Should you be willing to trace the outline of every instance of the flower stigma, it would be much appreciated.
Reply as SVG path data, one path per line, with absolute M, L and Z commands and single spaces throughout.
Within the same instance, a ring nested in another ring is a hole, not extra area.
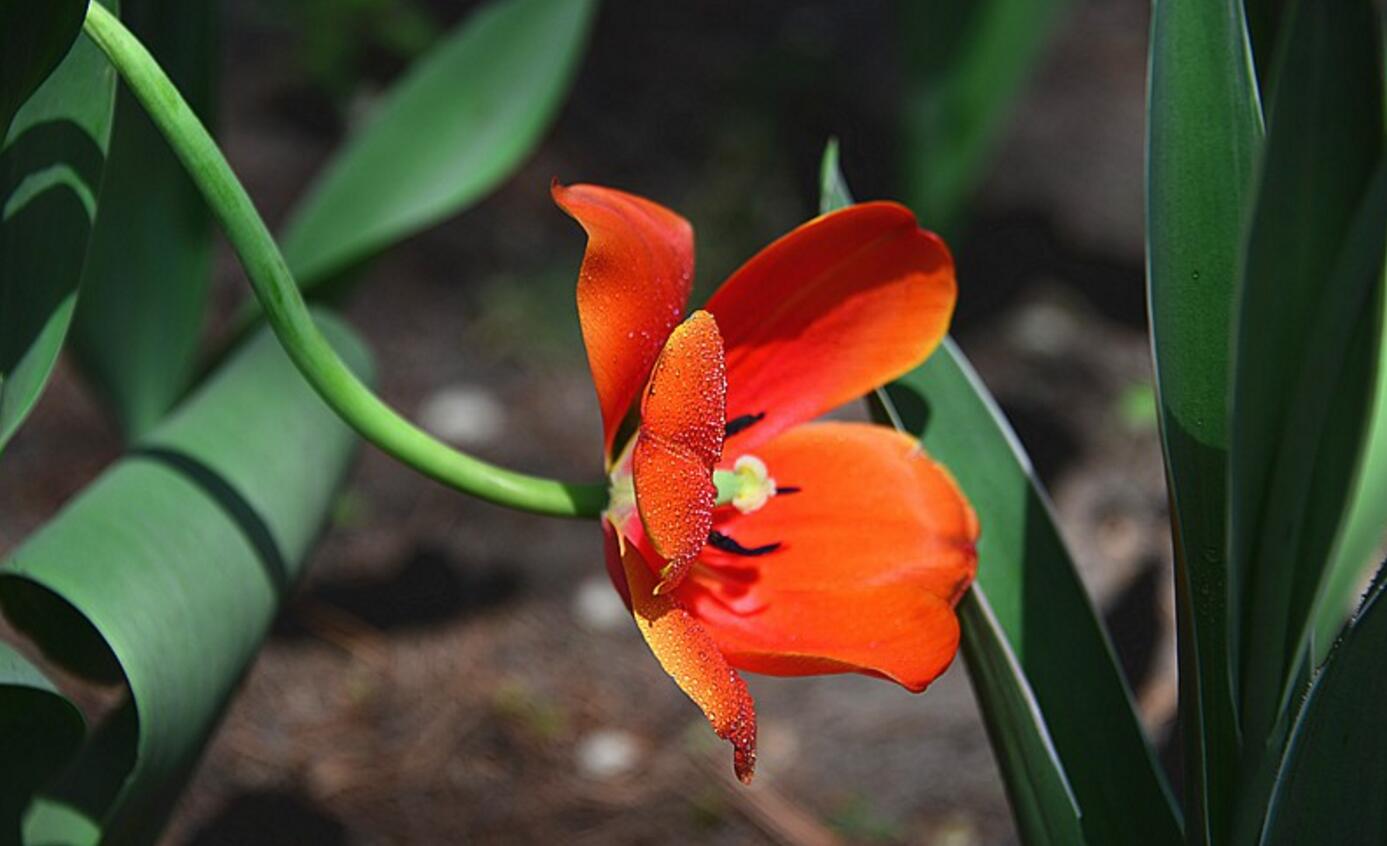
M 750 514 L 762 508 L 777 492 L 776 480 L 769 475 L 765 462 L 753 455 L 747 454 L 739 457 L 734 464 L 732 471 L 714 471 L 714 482 L 718 489 L 717 505 L 730 504 L 743 514 Z

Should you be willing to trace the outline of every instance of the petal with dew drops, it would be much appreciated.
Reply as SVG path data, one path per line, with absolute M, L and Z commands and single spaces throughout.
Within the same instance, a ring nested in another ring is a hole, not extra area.
M 643 637 L 664 669 L 704 713 L 718 736 L 730 742 L 734 751 L 734 771 L 742 783 L 751 783 L 756 759 L 756 717 L 753 700 L 743 680 L 723 657 L 710 635 L 672 594 L 658 595 L 654 593 L 655 577 L 634 543 L 626 543 L 622 559 L 632 604 L 633 616 Z
M 621 191 L 590 185 L 563 186 L 555 182 L 550 190 L 556 203 L 582 226 L 589 237 L 578 280 L 577 297 L 582 334 L 603 417 L 606 455 L 610 464 L 615 436 L 671 331 L 680 322 L 692 284 L 694 260 L 693 231 L 687 220 L 658 204 Z
M 718 510 L 713 528 L 749 550 L 779 544 L 765 555 L 738 555 L 708 547 L 677 594 L 704 624 L 734 667 L 767 674 L 786 675 L 856 672 L 888 678 L 914 691 L 922 690 L 953 661 L 960 633 L 953 607 L 976 575 L 978 524 L 974 511 L 948 472 L 926 455 L 914 439 L 884 427 L 861 423 L 825 422 L 797 426 L 756 450 L 782 491 L 758 511 L 743 515 L 731 508 Z
M 735 429 L 737 421 L 757 421 L 732 438 L 738 448 L 752 448 L 794 424 L 810 420 L 887 382 L 923 362 L 946 334 L 956 299 L 954 264 L 945 244 L 935 235 L 919 228 L 911 211 L 896 203 L 877 202 L 851 206 L 809 221 L 768 246 L 728 279 L 705 306 L 715 316 L 724 339 L 729 380 L 728 417 Z
M 727 387 L 721 338 L 714 318 L 705 311 L 696 311 L 673 331 L 655 365 L 641 407 L 641 420 L 633 453 L 633 480 L 637 507 L 643 527 L 655 551 L 667 561 L 657 591 L 663 593 L 679 585 L 709 536 L 717 494 L 711 475 L 722 453 L 726 415 L 725 408 Z

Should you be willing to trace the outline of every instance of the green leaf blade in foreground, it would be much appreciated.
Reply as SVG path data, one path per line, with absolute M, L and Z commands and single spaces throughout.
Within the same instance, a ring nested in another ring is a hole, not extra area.
M 387 97 L 370 122 L 331 163 L 291 218 L 282 241 L 284 254 L 301 287 L 306 290 L 327 281 L 393 243 L 470 206 L 496 187 L 526 159 L 556 116 L 579 63 L 597 0 L 496 0 L 462 24 L 417 64 Z
M 906 431 L 918 436 L 929 453 L 950 469 L 978 513 L 981 526 L 978 582 L 1033 693 L 1080 809 L 1083 829 L 1090 844 L 1174 844 L 1182 840 L 1181 824 L 1163 776 L 1144 735 L 1106 633 L 1094 611 L 1056 527 L 1047 502 L 1013 433 L 954 343 L 947 340 L 925 364 L 888 386 L 885 391 Z M 1000 692 L 978 686 L 979 698 L 997 696 Z M 1020 783 L 1031 776 L 1015 772 L 1010 778 Z
M 1261 843 L 1267 846 L 1290 846 L 1309 843 L 1369 844 L 1387 842 L 1387 812 L 1382 801 L 1387 792 L 1387 680 L 1381 661 L 1387 649 L 1387 570 L 1382 570 L 1361 609 L 1314 682 L 1294 728 L 1278 777 Z
M 0 760 L 5 763 L 0 769 L 0 842 L 19 843 L 22 816 L 35 791 L 42 787 L 66 765 L 78 751 L 85 731 L 85 722 L 80 712 L 45 676 L 9 645 L 0 640 Z
M 1197 842 L 1210 842 L 1227 830 L 1238 765 L 1238 716 L 1228 639 L 1227 518 L 1229 350 L 1240 252 L 1262 134 L 1261 112 L 1240 0 L 1215 0 L 1199 3 L 1157 0 L 1153 6 L 1148 103 L 1147 218 L 1148 298 L 1163 447 L 1171 501 L 1176 573 L 1186 784 L 1192 799 L 1187 822 Z
M 79 33 L 87 4 L 86 0 L 58 0 L 46 3 L 34 3 L 27 0 L 0 0 L 0 123 L 0 139 L 6 137 L 15 113 L 59 64 L 72 47 Z
M 1023 841 L 1032 845 L 1074 846 L 1086 842 L 1079 808 L 1035 697 L 1017 660 L 980 587 L 975 585 L 960 602 L 961 646 L 992 747 L 999 760 L 1013 814 Z
M 111 404 L 127 437 L 136 440 L 168 412 L 187 389 L 195 367 L 211 280 L 212 230 L 207 210 L 197 190 L 135 97 L 124 87 L 119 91 L 104 186 L 72 332 L 82 369 Z M 194 109 L 206 120 L 213 111 L 217 59 L 216 30 L 220 4 L 212 0 L 125 0 L 122 17 L 160 59 Z
M 126 678 L 131 702 L 98 730 L 64 778 L 31 809 L 26 826 L 27 843 L 70 842 L 75 829 L 104 843 L 152 842 L 198 754 L 269 627 L 280 599 L 295 581 L 353 452 L 355 438 L 310 389 L 269 333 L 264 331 L 160 426 L 13 553 L 0 574 L 0 602 L 8 618 L 59 664 L 93 679 Z M 366 352 L 342 324 L 325 318 L 319 322 L 342 356 L 365 369 Z
M 1181 840 L 1181 825 L 1174 803 L 1137 718 L 1105 630 L 1093 611 L 1024 452 L 992 398 L 951 339 L 947 339 L 925 364 L 874 394 L 873 416 L 921 439 L 932 455 L 948 466 L 977 511 L 981 525 L 978 580 L 960 605 L 962 641 L 968 668 L 1021 833 L 1029 843 L 1174 844 Z M 837 143 L 829 142 L 821 167 L 821 211 L 827 212 L 853 201 L 837 162 Z
M 928 227 L 947 232 L 957 224 L 960 211 L 979 178 L 1013 104 L 1070 2 L 1066 0 L 908 0 L 900 3 L 902 53 L 906 62 L 906 89 L 902 111 L 902 169 L 905 201 Z
M 85 39 L 78 40 L 57 68 L 16 113 L 0 153 L 0 453 L 35 404 L 55 364 L 70 325 L 100 187 L 110 130 L 116 76 L 99 51 Z M 50 4 L 31 4 L 46 11 Z M 8 72 L 10 57 L 3 57 Z
M 1230 577 L 1236 586 L 1239 673 L 1239 695 L 1246 770 L 1241 826 L 1260 825 L 1258 802 L 1279 756 L 1280 741 L 1295 703 L 1294 680 L 1301 676 L 1312 617 L 1356 475 L 1370 407 L 1381 334 L 1381 272 L 1387 213 L 1387 167 L 1383 167 L 1381 23 L 1371 0 L 1323 3 L 1298 0 L 1287 12 L 1273 95 L 1268 104 L 1266 147 L 1238 295 L 1230 453 Z

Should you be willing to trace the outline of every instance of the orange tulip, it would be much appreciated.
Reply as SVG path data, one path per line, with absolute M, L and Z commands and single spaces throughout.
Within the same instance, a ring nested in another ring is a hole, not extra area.
M 599 186 L 554 184 L 553 197 L 589 236 L 576 292 L 582 331 L 602 413 L 611 499 L 604 521 L 609 572 L 655 657 L 733 748 L 736 775 L 749 782 L 755 762 L 755 709 L 739 670 L 786 676 L 856 672 L 888 679 L 918 693 L 947 668 L 957 650 L 959 631 L 954 606 L 975 576 L 978 526 L 973 510 L 947 471 L 928 457 L 914 439 L 888 428 L 862 423 L 808 421 L 910 370 L 925 360 L 945 335 L 957 294 L 952 259 L 941 239 L 919 228 L 911 212 L 895 203 L 864 203 L 816 218 L 771 244 L 730 277 L 704 308 L 683 319 L 693 277 L 693 232 L 686 220 L 650 200 Z

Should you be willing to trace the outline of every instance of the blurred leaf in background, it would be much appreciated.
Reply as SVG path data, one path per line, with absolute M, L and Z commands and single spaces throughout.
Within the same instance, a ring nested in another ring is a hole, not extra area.
M 78 39 L 61 63 L 15 114 L 0 154 L 0 452 L 37 400 L 57 359 L 72 319 L 88 241 L 92 230 L 110 133 L 116 76 L 99 51 L 85 39 Z M 68 0 L 51 4 L 3 4 L 5 46 L 3 92 L 5 109 L 41 77 L 40 70 L 62 55 L 74 34 L 65 25 L 51 29 L 27 19 L 54 11 L 65 22 L 77 8 L 78 20 L 87 3 Z M 33 42 L 33 52 L 9 52 L 11 33 L 48 39 L 47 45 Z M 15 68 L 25 57 L 32 65 Z
M 559 111 L 583 53 L 597 0 L 494 0 L 469 17 L 404 74 L 375 111 L 371 119 L 329 163 L 291 216 L 282 240 L 285 257 L 304 290 L 326 283 L 392 244 L 473 205 L 497 187 L 529 156 Z
M 902 108 L 901 159 L 903 198 L 927 227 L 950 235 L 960 222 L 960 215 L 983 172 L 1013 104 L 1036 65 L 1070 0 L 977 0 L 963 3 L 952 0 L 901 0 L 899 34 L 905 65 L 905 90 Z
M 344 103 L 356 93 L 361 79 L 368 74 L 373 59 L 380 56 L 392 64 L 406 65 L 426 51 L 439 35 L 439 28 L 430 13 L 416 0 L 291 0 L 287 2 L 264 2 L 264 16 L 286 22 L 300 35 L 302 68 L 313 82 L 340 103 Z
M 132 94 L 122 86 L 118 93 L 108 166 L 73 330 L 73 338 L 83 369 L 112 405 L 127 439 L 137 439 L 162 418 L 187 389 L 196 362 L 211 279 L 212 230 L 204 202 L 179 162 Z M 215 125 L 215 91 L 219 68 L 218 31 L 220 3 L 210 0 L 125 0 L 121 17 L 158 59 L 206 125 Z
M 0 606 L 14 627 L 33 639 L 51 661 L 98 683 L 126 679 L 130 697 L 95 732 L 58 781 L 31 809 L 25 820 L 26 843 L 152 843 L 234 689 L 265 636 L 281 599 L 298 579 L 306 553 L 328 513 L 357 441 L 305 382 L 268 330 L 243 348 L 176 411 L 12 554 L 0 572 Z M 370 375 L 367 352 L 345 325 L 324 316 L 317 321 L 340 354 L 360 372 Z M 0 716 L 14 709 L 18 690 L 0 684 Z M 57 697 L 40 705 L 60 713 L 70 706 Z

